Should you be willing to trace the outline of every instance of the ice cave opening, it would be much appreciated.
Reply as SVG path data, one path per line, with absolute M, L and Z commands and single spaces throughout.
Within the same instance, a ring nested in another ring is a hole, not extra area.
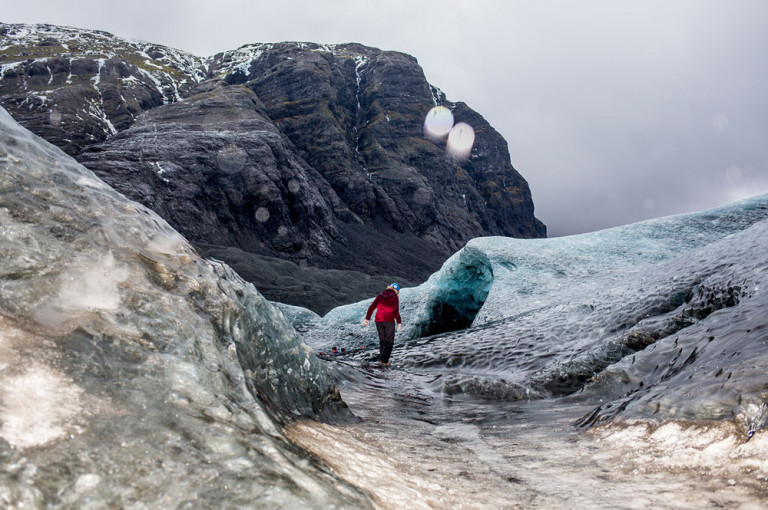
M 425 337 L 469 328 L 483 305 L 491 289 L 494 279 L 492 266 L 486 255 L 479 251 L 465 249 L 462 253 L 463 260 L 450 270 L 452 274 L 447 278 L 443 277 L 436 293 L 427 305 L 429 319 L 419 326 L 417 337 Z

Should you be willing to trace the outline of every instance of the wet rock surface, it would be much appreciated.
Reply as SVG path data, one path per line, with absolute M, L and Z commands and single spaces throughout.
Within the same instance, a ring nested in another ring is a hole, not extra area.
M 306 43 L 252 44 L 205 59 L 156 45 L 128 42 L 105 33 L 40 25 L 1 25 L 4 40 L 0 53 L 0 101 L 20 123 L 77 157 L 113 187 L 158 212 L 201 250 L 229 254 L 228 248 L 322 269 L 354 270 L 386 282 L 390 275 L 406 281 L 422 281 L 468 240 L 481 235 L 544 237 L 547 229 L 534 216 L 530 191 L 524 178 L 513 168 L 505 140 L 478 114 L 462 103 L 453 103 L 428 82 L 414 57 L 355 44 L 321 45 Z M 476 132 L 476 146 L 467 160 L 457 161 L 447 155 L 444 142 L 425 139 L 422 122 L 430 108 L 439 104 L 451 108 L 456 120 L 470 123 Z M 306 306 L 299 294 L 284 291 L 266 296 Z M 350 285 L 342 303 L 368 296 L 369 290 Z M 238 272 L 247 272 L 246 256 L 228 260 Z M 322 277 L 306 282 L 316 294 L 322 291 Z M 308 305 L 320 313 L 342 302 Z M 253 280 L 257 287 L 274 288 L 274 280 Z

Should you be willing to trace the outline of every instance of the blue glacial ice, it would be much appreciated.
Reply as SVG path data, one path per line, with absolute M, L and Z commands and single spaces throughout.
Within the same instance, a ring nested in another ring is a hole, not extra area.
M 601 404 L 583 423 L 589 424 L 618 415 L 663 418 L 742 419 L 748 428 L 765 425 L 768 358 L 766 320 L 759 310 L 766 305 L 765 275 L 768 258 L 768 194 L 704 212 L 668 217 L 583 235 L 552 239 L 526 240 L 495 237 L 473 239 L 423 285 L 401 290 L 402 333 L 397 335 L 393 364 L 434 373 L 434 391 L 450 394 L 469 394 L 491 399 L 570 398 Z M 332 344 L 355 353 L 368 352 L 377 345 L 375 329 L 361 326 L 369 300 L 331 310 L 305 337 L 314 350 L 326 351 Z

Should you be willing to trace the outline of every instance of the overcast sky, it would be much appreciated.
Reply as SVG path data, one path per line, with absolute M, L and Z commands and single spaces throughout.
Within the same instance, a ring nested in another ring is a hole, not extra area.
M 550 236 L 585 232 L 659 216 L 701 210 L 768 191 L 768 1 L 760 0 L 558 0 L 186 0 L 134 0 L 127 2 L 44 0 L 27 0 L 2 6 L 0 22 L 47 23 L 105 30 L 125 38 L 146 40 L 207 56 L 251 42 L 308 41 L 323 43 L 357 42 L 383 49 L 403 51 L 417 57 L 431 83 L 444 91 L 450 101 L 462 101 L 483 115 L 508 140 L 512 163 L 531 185 L 537 216 L 548 225 Z

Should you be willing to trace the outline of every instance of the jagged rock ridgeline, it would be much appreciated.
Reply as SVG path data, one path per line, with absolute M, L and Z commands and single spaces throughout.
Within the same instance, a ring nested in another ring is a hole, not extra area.
M 181 51 L 140 41 L 127 41 L 105 32 L 47 25 L 0 24 L 0 100 L 9 113 L 24 126 L 74 156 L 87 146 L 105 140 L 110 136 L 129 127 L 140 113 L 160 105 L 181 100 L 189 88 L 206 77 L 203 60 Z
M 355 44 L 321 45 L 306 43 L 252 44 L 205 59 L 157 45 L 126 41 L 105 33 L 41 25 L 0 25 L 1 45 L 0 102 L 26 127 L 67 151 L 120 191 L 154 209 L 207 254 L 243 254 L 228 261 L 241 273 L 246 272 L 251 255 L 288 260 L 300 266 L 357 271 L 374 277 L 375 283 L 359 284 L 355 272 L 340 280 L 345 293 L 321 303 L 301 296 L 322 294 L 323 279 L 309 279 L 294 292 L 283 292 L 280 299 L 320 311 L 367 294 L 394 276 L 407 281 L 420 282 L 469 239 L 479 236 L 543 237 L 547 230 L 535 217 L 527 181 L 512 167 L 505 140 L 478 114 L 462 103 L 451 103 L 428 82 L 414 57 Z M 469 159 L 458 164 L 446 154 L 444 144 L 423 137 L 423 120 L 430 108 L 438 104 L 449 107 L 457 121 L 465 121 L 475 128 L 476 143 Z M 257 286 L 274 287 L 274 282 L 254 280 Z

